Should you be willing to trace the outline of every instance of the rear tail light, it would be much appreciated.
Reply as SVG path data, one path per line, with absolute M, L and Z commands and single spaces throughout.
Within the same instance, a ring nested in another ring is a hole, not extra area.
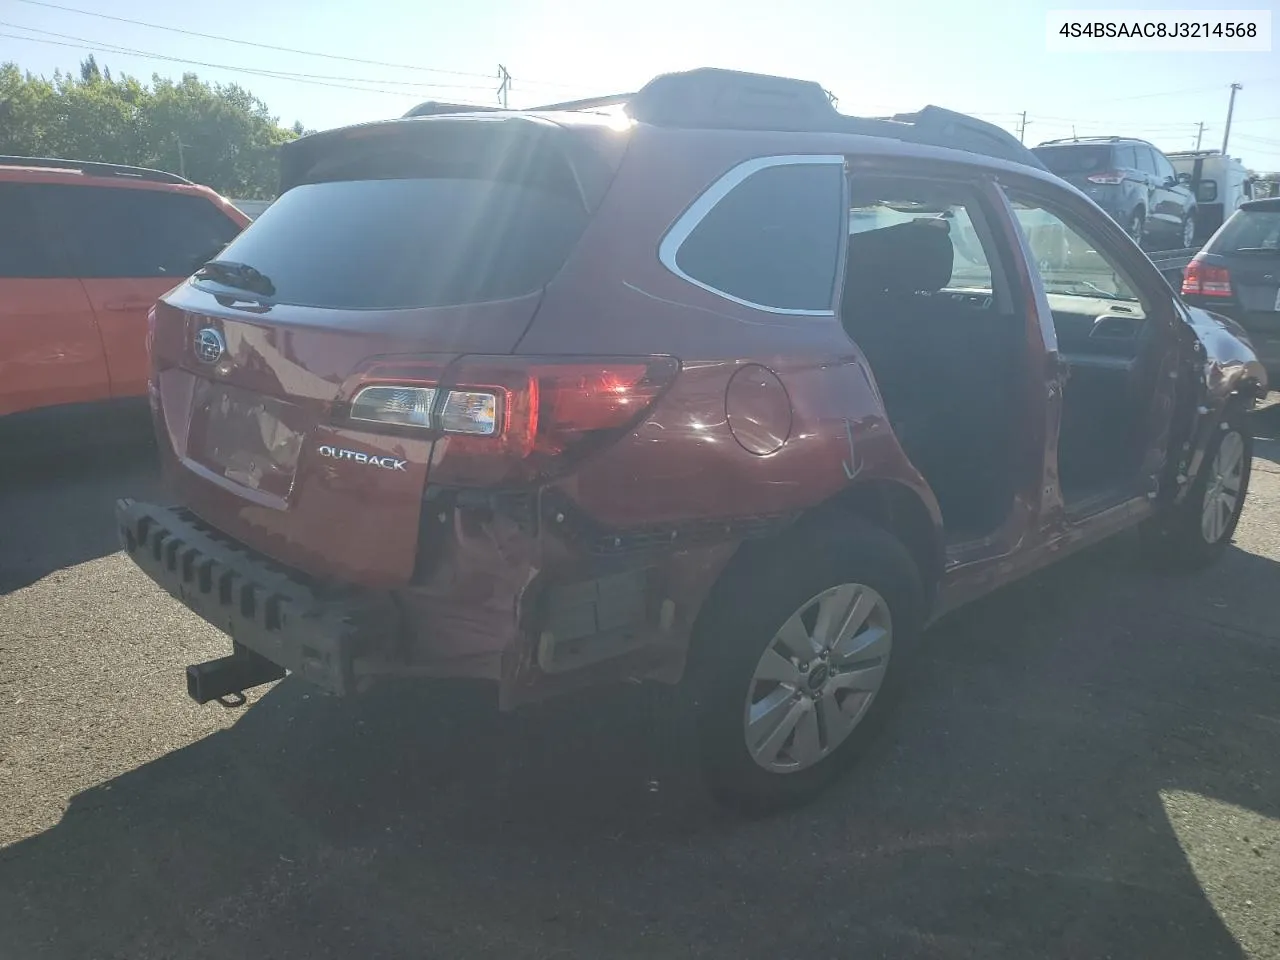
M 1123 182 L 1124 178 L 1123 174 L 1115 172 L 1107 172 L 1091 175 L 1087 177 L 1088 181 L 1099 184 L 1118 184 Z
M 447 433 L 489 436 L 495 433 L 498 425 L 497 416 L 498 398 L 495 393 L 479 391 L 450 390 L 440 413 L 440 429 Z
M 353 419 L 401 426 L 431 428 L 431 410 L 436 392 L 435 388 L 425 387 L 376 385 L 362 388 L 352 400 L 349 416 Z
M 489 486 L 530 482 L 562 470 L 571 462 L 636 425 L 679 372 L 679 362 L 670 357 L 549 359 L 504 357 L 468 357 L 451 367 L 443 384 L 437 367 L 410 376 L 406 367 L 398 366 L 395 383 L 387 382 L 389 370 L 368 371 L 381 382 L 364 386 L 355 393 L 348 414 L 351 419 L 392 428 L 430 431 L 439 438 L 432 458 L 431 475 L 433 482 L 458 485 Z
M 1232 289 L 1230 273 L 1226 267 L 1209 264 L 1198 258 L 1192 260 L 1185 269 L 1181 291 L 1183 295 L 1196 295 L 1208 297 L 1232 297 Z

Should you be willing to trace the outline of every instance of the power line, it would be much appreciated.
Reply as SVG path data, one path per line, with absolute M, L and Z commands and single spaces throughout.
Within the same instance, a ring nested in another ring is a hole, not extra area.
M 492 88 L 479 85 L 445 84 L 416 81 L 402 81 L 378 78 L 352 77 L 280 71 L 253 67 L 239 67 L 183 60 L 119 45 L 101 42 L 88 38 L 29 27 L 0 20 L 0 26 L 23 30 L 72 41 L 110 48 L 115 52 L 141 56 L 153 56 L 159 59 L 167 59 L 224 69 L 260 73 L 268 76 L 361 83 L 378 83 L 399 86 L 446 89 L 487 90 Z
M 56 10 L 202 38 L 271 50 L 379 66 L 471 77 L 488 77 L 483 74 L 371 60 L 305 50 L 251 41 L 156 24 L 129 18 L 74 8 L 39 0 L 18 0 L 24 3 Z
M 1261 144 L 1269 146 L 1280 147 L 1280 140 L 1258 137 L 1251 135 L 1237 133 L 1235 135 L 1236 138 L 1251 143 Z
M 376 87 L 362 87 L 304 78 L 288 74 L 243 67 L 235 67 L 136 51 L 126 48 L 119 48 L 106 44 L 85 44 L 0 33 L 0 38 L 12 39 L 57 46 L 134 56 L 144 59 L 151 59 L 212 68 L 318 86 L 384 94 L 401 97 L 412 95 L 411 91 L 381 89 Z M 471 89 L 489 89 L 478 87 Z
M 324 52 L 294 48 L 174 27 L 113 15 L 75 8 L 40 0 L 19 0 L 19 2 L 41 7 L 195 37 L 269 50 L 355 63 L 431 73 L 477 78 L 489 79 L 491 74 L 446 69 L 360 58 Z M 566 89 L 579 89 L 578 85 L 537 81 L 522 80 L 522 83 L 538 86 L 560 87 Z

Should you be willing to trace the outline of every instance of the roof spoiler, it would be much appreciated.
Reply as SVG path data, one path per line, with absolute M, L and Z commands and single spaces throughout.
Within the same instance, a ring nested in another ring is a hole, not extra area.
M 623 105 L 627 115 L 636 121 L 670 127 L 799 132 L 841 132 L 889 138 L 965 151 L 1045 169 L 1039 158 L 1010 133 L 993 124 L 935 106 L 887 118 L 861 118 L 842 114 L 836 109 L 833 97 L 816 82 L 712 68 L 658 75 L 638 91 L 536 106 L 519 112 L 588 111 Z M 429 101 L 414 108 L 405 116 L 424 116 L 501 109 L 490 107 L 470 107 Z

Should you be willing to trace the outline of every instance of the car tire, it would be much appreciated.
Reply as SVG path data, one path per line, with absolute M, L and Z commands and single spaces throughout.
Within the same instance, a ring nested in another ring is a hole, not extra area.
M 1167 513 L 1148 520 L 1141 529 L 1144 549 L 1153 567 L 1168 572 L 1189 572 L 1205 568 L 1218 560 L 1232 539 L 1242 512 L 1250 480 L 1253 441 L 1245 412 L 1237 407 L 1228 412 L 1209 444 L 1202 467 L 1185 499 Z
M 1183 249 L 1190 249 L 1195 245 L 1196 233 L 1195 219 L 1193 215 L 1189 215 L 1182 220 L 1181 227 L 1181 241 Z
M 688 673 L 702 770 L 714 799 L 745 815 L 763 815 L 808 801 L 844 771 L 874 736 L 900 688 L 906 659 L 923 626 L 924 601 L 919 572 L 907 549 L 884 529 L 856 518 L 832 531 L 791 532 L 782 542 L 755 545 L 718 582 L 696 626 Z M 825 627 L 859 621 L 844 632 Z
M 1141 247 L 1145 238 L 1146 226 L 1146 221 L 1145 210 L 1141 207 L 1137 207 L 1130 216 L 1126 225 L 1126 231 L 1134 241 Z

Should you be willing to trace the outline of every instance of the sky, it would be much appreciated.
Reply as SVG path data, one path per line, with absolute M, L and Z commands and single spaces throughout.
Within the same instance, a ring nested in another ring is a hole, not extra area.
M 193 72 L 208 81 L 239 84 L 255 93 L 282 122 L 317 129 L 398 116 L 425 99 L 496 104 L 499 64 L 510 73 L 509 104 L 516 107 L 636 89 L 656 73 L 712 65 L 816 80 L 836 95 L 841 112 L 878 117 L 934 104 L 979 116 L 1017 133 L 1026 110 L 1025 141 L 1100 134 L 1143 137 L 1167 150 L 1192 149 L 1203 121 L 1203 148 L 1221 148 L 1231 83 L 1239 83 L 1228 151 L 1256 170 L 1280 169 L 1280 0 L 1200 0 L 1196 2 L 1129 0 L 1128 9 L 1268 10 L 1273 22 L 1272 52 L 1049 52 L 1046 43 L 1046 12 L 1070 6 L 1060 2 L 979 3 L 974 0 L 646 0 L 645 4 L 570 0 L 486 0 L 467 6 L 457 0 L 228 0 L 189 6 L 162 0 L 0 0 L 0 57 L 42 76 L 71 69 L 92 50 L 100 65 L 143 78 Z M 232 40 L 291 48 L 308 54 L 267 49 Z M 220 39 L 192 36 L 156 26 L 205 33 Z

